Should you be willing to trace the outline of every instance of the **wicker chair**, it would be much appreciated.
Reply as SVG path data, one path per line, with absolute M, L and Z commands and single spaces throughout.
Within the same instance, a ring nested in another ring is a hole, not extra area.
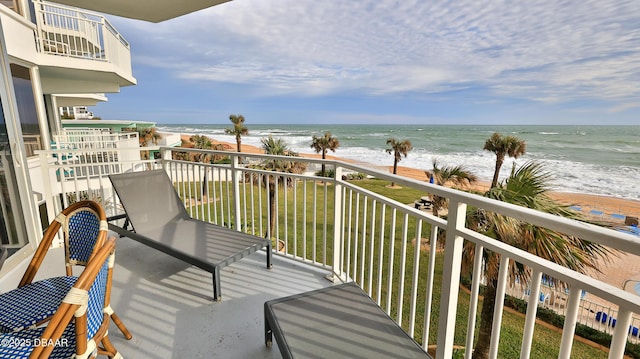
M 104 210 L 99 204 L 93 201 L 82 201 L 72 204 L 61 212 L 47 229 L 34 256 L 28 266 L 18 288 L 0 295 L 0 325 L 0 332 L 12 332 L 39 325 L 47 321 L 54 313 L 66 294 L 76 281 L 77 277 L 73 275 L 73 266 L 86 266 L 90 259 L 106 240 L 108 230 Z M 33 282 L 53 240 L 62 228 L 64 243 L 66 275 Z M 127 339 L 133 337 L 115 313 L 108 307 L 108 312 L 116 325 Z
M 92 257 L 82 273 L 73 286 L 66 294 L 62 302 L 46 327 L 42 327 L 0 334 L 0 358 L 86 358 L 97 354 L 106 355 L 112 358 L 122 358 L 108 338 L 108 328 L 110 316 L 107 312 L 109 300 L 109 287 L 111 283 L 114 260 L 115 238 L 110 238 Z

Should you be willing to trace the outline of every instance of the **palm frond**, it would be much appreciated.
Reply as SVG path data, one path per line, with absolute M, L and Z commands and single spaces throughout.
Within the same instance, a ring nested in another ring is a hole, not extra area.
M 535 225 L 510 217 L 490 212 L 478 211 L 471 214 L 472 219 L 470 223 L 480 229 L 480 223 L 484 223 L 483 229 L 486 234 L 501 241 L 571 269 L 581 272 L 588 270 L 599 270 L 598 266 L 602 259 L 606 261 L 613 252 L 607 247 L 553 230 Z M 545 169 L 542 164 L 534 162 L 528 162 L 515 171 L 502 183 L 488 191 L 485 195 L 490 198 L 557 215 L 576 216 L 567 207 L 556 202 L 549 196 L 551 173 Z M 514 267 L 508 270 L 512 275 L 527 277 L 528 273 Z M 498 272 L 490 272 L 490 264 L 487 268 L 487 276 L 492 279 Z M 488 259 L 488 264 L 493 263 L 494 259 Z

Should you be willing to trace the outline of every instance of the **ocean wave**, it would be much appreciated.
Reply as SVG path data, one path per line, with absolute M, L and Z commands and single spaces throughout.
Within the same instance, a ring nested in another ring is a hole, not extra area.
M 507 157 L 499 175 L 501 180 L 507 177 L 514 165 L 520 166 L 530 160 L 541 162 L 553 175 L 553 189 L 561 191 L 604 195 L 639 200 L 640 193 L 637 189 L 640 172 L 640 166 L 635 164 L 639 151 L 636 137 L 620 136 L 622 142 L 611 145 L 614 140 L 606 133 L 597 133 L 597 138 L 579 139 L 574 130 L 556 131 L 524 128 L 514 132 L 529 132 L 535 139 L 527 143 L 528 153 L 516 160 Z M 435 158 L 443 165 L 462 165 L 486 182 L 491 180 L 495 163 L 495 154 L 481 149 L 487 134 L 496 131 L 471 126 L 459 128 L 454 125 L 448 133 L 440 127 L 427 128 L 416 137 L 417 128 L 405 131 L 397 130 L 394 136 L 400 139 L 411 139 L 415 148 L 398 165 L 429 171 Z M 330 131 L 340 140 L 341 146 L 332 155 L 355 161 L 369 163 L 375 166 L 393 166 L 393 156 L 386 153 L 386 138 L 390 137 L 390 132 L 381 126 L 363 127 L 345 127 Z M 261 139 L 270 135 L 284 140 L 292 150 L 302 153 L 315 153 L 310 147 L 312 135 L 324 133 L 325 127 L 292 126 L 291 128 L 274 126 L 257 128 L 250 127 L 250 135 L 241 137 L 244 144 L 261 147 Z M 197 133 L 210 136 L 220 141 L 235 143 L 235 137 L 223 133 L 226 126 L 157 126 L 162 132 Z M 554 134 L 553 141 L 540 137 L 543 133 Z M 590 130 L 590 137 L 598 131 Z

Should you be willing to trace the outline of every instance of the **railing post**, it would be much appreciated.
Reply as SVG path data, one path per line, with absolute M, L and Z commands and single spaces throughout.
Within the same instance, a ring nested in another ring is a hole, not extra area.
M 44 99 L 44 95 L 42 91 L 42 86 L 41 79 L 38 66 L 30 67 L 30 72 L 31 80 L 33 85 L 32 87 L 34 94 L 36 111 L 37 113 L 37 118 L 40 128 L 47 128 L 47 112 L 45 106 Z M 38 144 L 42 146 L 37 146 L 39 150 L 49 150 L 51 147 L 51 141 L 48 131 L 41 131 L 41 143 Z
M 473 348 L 474 342 L 476 318 L 479 298 L 479 291 L 482 274 L 483 255 L 484 247 L 480 245 L 476 245 L 475 252 L 473 274 L 471 288 L 471 292 L 469 308 L 468 324 L 467 329 L 466 348 Z M 471 359 L 473 352 L 472 350 L 465 350 L 465 359 Z
M 95 29 L 96 33 L 96 37 L 99 39 L 101 34 L 102 36 L 101 42 L 102 46 L 102 50 L 104 54 L 104 61 L 109 62 L 119 65 L 119 63 L 115 63 L 113 60 L 115 50 L 111 48 L 111 39 L 114 35 L 107 27 L 107 21 L 104 17 L 100 19 L 98 28 Z
M 44 8 L 43 10 L 44 5 L 41 1 L 37 0 L 38 1 L 33 1 L 34 7 L 35 19 L 32 20 L 36 22 L 36 28 L 34 32 L 37 42 L 38 51 L 42 53 L 45 52 L 44 41 L 45 41 L 43 33 L 39 30 L 43 28 Z
M 579 312 L 579 306 L 581 291 L 578 289 L 574 290 L 571 290 L 567 301 L 567 308 L 568 308 L 562 332 L 560 351 L 558 357 L 560 359 L 568 359 L 571 357 L 571 353 L 577 320 Z
M 500 267 L 497 280 L 496 294 L 493 317 L 491 339 L 489 354 L 489 358 L 497 358 L 499 346 L 501 326 L 504 308 L 504 304 L 509 268 L 509 259 L 504 253 L 500 255 Z
M 234 211 L 234 217 L 235 229 L 238 231 L 242 231 L 241 220 L 240 189 L 241 169 L 239 169 L 239 157 L 235 155 L 231 156 L 232 180 L 234 201 L 233 205 Z
M 172 152 L 171 148 L 160 147 L 161 159 L 161 165 L 162 167 L 166 172 L 168 169 L 169 162 L 172 158 Z
M 632 312 L 624 308 L 620 308 L 618 315 L 617 322 L 610 346 L 609 359 L 621 359 L 624 357 L 627 340 L 632 318 Z M 575 292 L 580 293 L 581 291 L 576 289 Z M 577 297 L 581 294 L 576 294 Z
M 51 187 L 51 176 L 49 176 L 49 164 L 47 160 L 47 153 L 41 151 L 39 155 L 40 159 L 40 169 L 42 173 L 42 182 L 44 189 L 44 201 L 47 208 L 47 219 L 50 224 L 55 218 L 59 211 L 54 201 L 53 196 L 53 190 Z M 61 174 L 63 171 L 61 168 L 60 170 Z M 59 176 L 62 178 L 62 174 Z
M 465 227 L 466 207 L 466 203 L 451 201 L 449 208 L 449 213 L 446 230 L 445 256 L 442 281 L 441 304 L 440 308 L 438 332 L 436 358 L 441 359 L 447 359 L 452 358 L 455 329 L 458 295 L 459 291 L 461 265 L 463 250 L 463 238 L 456 235 L 457 229 Z
M 434 279 L 437 249 L 437 240 L 439 229 L 437 225 L 432 225 L 431 227 L 429 243 L 430 247 L 428 266 L 428 272 L 429 278 L 427 282 L 425 294 L 425 314 L 424 318 L 423 343 L 423 348 L 427 351 L 429 343 L 428 340 L 429 336 L 431 315 L 431 308 L 434 289 Z
M 535 326 L 536 316 L 538 305 L 540 289 L 541 286 L 542 272 L 536 268 L 530 278 L 529 287 L 529 297 L 527 307 L 526 317 L 521 348 L 521 359 L 529 358 L 532 345 Z
M 341 262 L 343 246 L 342 229 L 342 215 L 343 211 L 342 198 L 343 187 L 341 183 L 342 179 L 342 167 L 335 165 L 334 170 L 334 216 L 333 221 L 334 225 L 333 234 L 333 245 L 332 274 L 330 274 L 328 279 L 334 282 L 338 281 L 339 279 L 343 277 L 342 264 Z

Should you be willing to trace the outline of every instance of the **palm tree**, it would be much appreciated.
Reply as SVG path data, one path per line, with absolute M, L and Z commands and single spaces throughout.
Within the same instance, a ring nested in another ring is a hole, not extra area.
M 327 150 L 331 150 L 333 153 L 340 146 L 339 141 L 336 137 L 332 137 L 330 132 L 325 132 L 323 137 L 318 137 L 314 135 L 312 138 L 311 148 L 315 150 L 316 153 L 322 153 L 322 160 L 326 159 Z M 325 165 L 326 164 L 322 163 L 321 170 L 321 176 L 324 177 L 325 175 Z
M 251 181 L 259 184 L 268 189 L 269 227 L 265 237 L 273 236 L 275 229 L 275 219 L 277 215 L 276 202 L 275 195 L 277 186 L 285 186 L 288 188 L 292 186 L 294 179 L 289 176 L 279 175 L 273 175 L 255 174 L 251 176 Z M 277 158 L 279 159 L 268 159 L 263 161 L 258 165 L 252 167 L 270 171 L 297 174 L 303 173 L 306 169 L 306 164 L 302 162 Z M 261 141 L 265 154 L 281 156 L 297 157 L 298 153 L 290 150 L 285 142 L 281 139 L 274 139 L 271 135 L 267 138 L 262 138 Z
M 604 246 L 546 228 L 539 227 L 523 221 L 497 214 L 474 209 L 468 217 L 468 227 L 484 233 L 498 240 L 584 274 L 587 269 L 597 270 L 601 260 L 606 260 L 611 251 Z M 529 162 L 517 170 L 514 169 L 505 182 L 489 190 L 485 195 L 487 197 L 557 215 L 573 218 L 577 217 L 567 206 L 559 205 L 548 196 L 550 174 L 539 163 Z M 493 252 L 485 250 L 483 254 L 484 271 L 487 281 L 480 317 L 480 322 L 477 341 L 473 353 L 473 358 L 488 358 L 496 294 L 497 280 L 500 264 L 500 256 Z M 511 279 L 518 278 L 522 284 L 530 279 L 530 270 L 510 261 L 508 270 Z M 465 243 L 463 261 L 465 268 L 472 268 L 475 249 L 473 243 Z
M 157 145 L 159 140 L 161 139 L 161 135 L 157 132 L 155 127 L 147 127 L 145 128 L 137 129 L 139 142 L 140 147 L 146 147 L 152 144 Z M 146 150 L 141 152 L 142 158 L 146 160 L 150 159 L 150 151 Z M 148 169 L 151 169 L 151 163 L 147 163 Z
M 394 176 L 397 172 L 397 164 L 402 160 L 402 156 L 407 157 L 408 152 L 413 149 L 411 142 L 408 140 L 400 141 L 394 138 L 390 138 L 385 142 L 390 147 L 385 150 L 389 154 L 394 154 L 394 159 L 393 172 Z M 390 184 L 393 188 L 394 183 Z
M 233 128 L 226 128 L 225 131 L 226 134 L 234 135 L 236 140 L 237 148 L 237 152 L 241 152 L 241 136 L 248 135 L 250 130 L 244 125 L 245 119 L 242 115 L 238 114 L 239 115 L 233 115 L 233 114 L 229 116 L 229 120 L 233 123 Z M 237 161 L 242 162 L 242 158 L 240 156 Z
M 139 137 L 139 143 L 141 147 L 145 147 L 151 144 L 157 145 L 158 141 L 161 139 L 161 135 L 157 131 L 155 127 L 148 127 L 137 130 Z
M 429 178 L 433 175 L 434 183 L 443 186 L 447 184 L 460 185 L 469 185 L 477 180 L 477 177 L 462 166 L 440 166 L 437 161 L 435 158 L 432 163 L 433 167 L 432 173 L 425 172 Z M 447 207 L 447 199 L 434 194 L 432 197 L 432 210 L 434 216 L 438 216 L 439 209 L 440 210 Z
M 516 159 L 526 152 L 526 145 L 524 140 L 522 140 L 515 136 L 503 136 L 499 133 L 496 132 L 488 139 L 486 141 L 483 149 L 492 152 L 496 154 L 496 164 L 491 186 L 491 188 L 497 187 L 499 173 L 500 169 L 503 164 L 506 155 L 507 155 Z
M 200 135 L 193 135 L 189 138 L 189 142 L 194 146 L 192 148 L 209 150 L 213 148 L 213 145 L 210 138 L 206 136 Z M 197 162 L 205 162 L 209 154 L 202 152 L 194 155 L 194 160 Z
M 199 149 L 203 149 L 208 150 L 213 148 L 212 144 L 211 139 L 206 136 L 200 135 L 192 135 L 188 140 L 193 144 L 193 148 Z M 207 178 L 208 168 L 204 168 L 204 172 L 203 179 L 201 185 L 201 192 L 203 197 L 206 197 L 206 192 L 208 180 Z M 194 155 L 194 161 L 199 162 L 206 163 L 207 158 L 209 157 L 207 153 L 199 152 Z

